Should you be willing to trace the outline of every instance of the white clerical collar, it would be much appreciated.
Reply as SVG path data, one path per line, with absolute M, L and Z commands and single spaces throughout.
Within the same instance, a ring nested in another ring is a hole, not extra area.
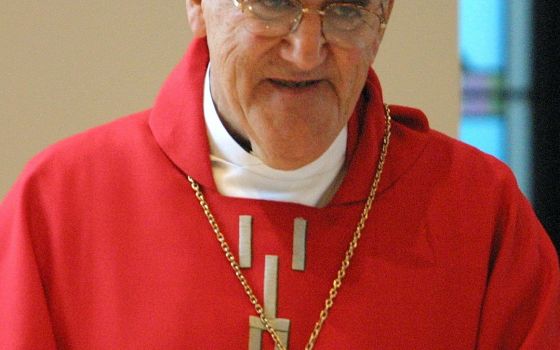
M 326 152 L 314 161 L 300 168 L 288 171 L 275 169 L 268 166 L 255 156 L 249 153 L 236 142 L 223 125 L 219 117 L 212 98 L 210 90 L 210 66 L 205 77 L 203 107 L 211 153 L 212 172 L 219 192 L 224 195 L 234 197 L 280 201 L 297 203 L 310 206 L 321 207 L 328 203 L 336 191 L 344 175 L 344 167 L 347 137 L 347 126 L 342 130 Z

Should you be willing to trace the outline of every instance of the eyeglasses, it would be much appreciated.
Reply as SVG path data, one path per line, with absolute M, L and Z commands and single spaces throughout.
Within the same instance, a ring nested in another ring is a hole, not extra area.
M 299 0 L 232 0 L 234 5 L 247 15 L 245 25 L 249 31 L 255 34 L 267 37 L 280 37 L 296 31 L 304 15 L 314 13 L 322 17 L 322 33 L 327 41 L 343 47 L 350 47 L 363 46 L 370 42 L 386 25 L 383 6 L 384 0 L 363 0 L 364 6 L 346 2 L 340 2 L 330 3 L 321 9 L 304 8 Z M 381 14 L 374 12 L 367 7 L 380 9 Z

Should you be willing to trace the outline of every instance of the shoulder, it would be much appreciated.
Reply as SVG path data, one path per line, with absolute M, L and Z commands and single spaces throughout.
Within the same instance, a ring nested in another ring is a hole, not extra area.
M 161 154 L 153 138 L 148 123 L 149 110 L 122 117 L 114 121 L 90 129 L 62 140 L 46 148 L 31 159 L 26 165 L 10 192 L 28 192 L 32 193 L 57 191 L 62 193 L 62 189 L 77 191 L 86 189 L 85 185 L 111 177 L 117 178 L 127 169 L 139 168 L 146 158 Z
M 395 137 L 391 140 L 392 154 L 389 154 L 397 165 L 392 165 L 389 156 L 386 165 L 400 172 L 391 186 L 394 191 L 409 199 L 407 210 L 416 208 L 424 213 L 423 219 L 436 236 L 441 236 L 442 241 L 452 241 L 457 243 L 454 249 L 461 245 L 465 240 L 479 239 L 489 247 L 496 234 L 506 226 L 519 219 L 527 226 L 536 227 L 535 231 L 542 231 L 530 204 L 521 191 L 513 173 L 507 165 L 498 159 L 458 140 L 430 128 L 417 110 L 400 110 L 396 108 L 395 113 Z M 407 164 L 406 168 L 398 163 Z M 453 232 L 452 239 L 448 235 Z
M 124 147 L 131 146 L 136 143 L 141 142 L 150 134 L 148 123 L 149 110 L 125 116 L 103 125 L 97 126 L 62 140 L 47 148 L 38 156 L 71 156 L 78 153 L 85 152 L 99 152 L 106 151 L 115 147 Z
M 92 128 L 57 142 L 37 154 L 26 166 L 23 174 L 47 170 L 53 167 L 61 167 L 67 170 L 73 166 L 86 166 L 100 160 L 106 161 L 116 156 L 125 156 L 140 145 L 145 144 L 146 140 L 150 138 L 150 131 L 147 122 L 149 111 L 144 111 L 119 118 L 109 123 Z
M 424 115 L 419 110 L 393 108 L 395 117 L 395 138 L 390 141 L 393 152 L 387 160 L 387 165 L 391 167 L 391 160 L 398 164 L 401 159 L 409 159 L 409 166 L 400 173 L 398 179 L 390 185 L 394 195 L 400 202 L 396 204 L 402 212 L 409 216 L 417 215 L 416 219 L 430 234 L 439 250 L 440 256 L 448 256 L 446 252 L 463 252 L 465 259 L 478 258 L 481 266 L 495 258 L 491 256 L 506 246 L 510 249 L 543 249 L 550 258 L 550 262 L 555 262 L 554 251 L 548 238 L 533 210 L 531 204 L 521 191 L 512 170 L 502 161 L 473 147 L 430 128 Z M 420 149 L 415 154 L 412 149 Z
M 430 128 L 427 118 L 422 111 L 413 108 L 400 106 L 391 106 L 395 122 L 396 135 L 395 140 L 402 153 L 410 153 L 406 150 L 415 147 L 422 150 L 418 152 L 415 165 L 423 168 L 432 176 L 438 176 L 458 177 L 464 184 L 472 181 L 501 182 L 505 181 L 516 186 L 512 171 L 505 163 L 493 156 L 463 142 Z

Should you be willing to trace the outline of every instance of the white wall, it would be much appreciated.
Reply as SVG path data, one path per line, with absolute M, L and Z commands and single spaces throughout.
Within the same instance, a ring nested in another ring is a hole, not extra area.
M 26 162 L 35 154 L 46 146 L 62 138 L 125 114 L 149 107 L 162 82 L 170 70 L 180 58 L 190 38 L 184 13 L 184 2 L 134 1 L 88 1 L 78 0 L 40 1 L 20 0 L 5 2 L 0 13 L 0 63 L 2 70 L 0 77 L 0 197 L 5 194 Z M 421 7 L 413 0 L 396 0 L 394 12 L 377 65 L 388 102 L 420 106 L 428 111 L 435 127 L 454 135 L 458 118 L 458 67 L 456 55 L 456 6 L 454 1 L 424 0 Z

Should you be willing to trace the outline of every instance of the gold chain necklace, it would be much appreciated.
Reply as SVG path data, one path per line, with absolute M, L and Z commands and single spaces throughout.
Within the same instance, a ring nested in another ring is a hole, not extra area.
M 323 309 L 320 313 L 319 319 L 316 323 L 304 350 L 312 350 L 315 344 L 324 323 L 333 304 L 351 261 L 369 215 L 377 191 L 387 154 L 391 133 L 391 118 L 389 106 L 386 103 L 384 106 L 386 115 L 384 136 L 381 153 L 379 158 L 375 175 L 367 200 L 356 228 L 338 272 L 328 296 L 325 301 L 325 305 Z M 281 350 L 286 350 L 278 335 L 265 315 L 264 309 L 259 302 L 235 258 L 210 209 L 208 204 L 197 183 L 190 176 L 186 176 L 211 226 L 223 252 L 227 260 L 234 271 L 250 301 L 267 331 L 271 336 L 275 343 L 277 348 Z

